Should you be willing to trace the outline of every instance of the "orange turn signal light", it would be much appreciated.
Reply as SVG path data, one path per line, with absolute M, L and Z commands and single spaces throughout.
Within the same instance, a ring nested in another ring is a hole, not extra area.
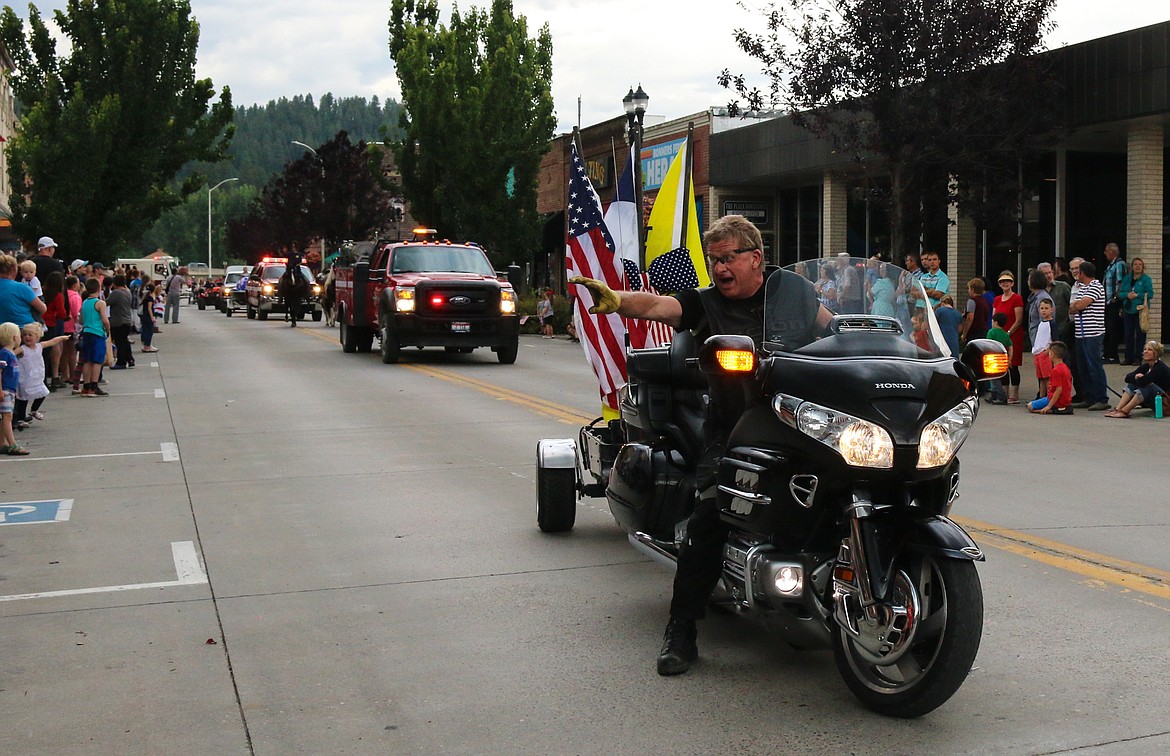
M 1009 359 L 1007 353 L 991 353 L 982 355 L 983 373 L 991 375 L 1006 373 L 1009 369 Z
M 730 372 L 752 372 L 755 368 L 755 354 L 749 351 L 731 350 L 718 350 L 716 353 L 716 360 L 721 369 Z

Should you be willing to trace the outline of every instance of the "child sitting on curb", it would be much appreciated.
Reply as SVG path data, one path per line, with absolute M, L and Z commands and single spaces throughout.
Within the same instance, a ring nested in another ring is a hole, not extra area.
M 1074 411 L 1071 406 L 1072 400 L 1072 378 L 1070 370 L 1064 361 L 1067 354 L 1067 347 L 1062 341 L 1053 341 L 1048 348 L 1048 355 L 1052 366 L 1047 389 L 1047 396 L 1033 401 L 1028 404 L 1029 412 L 1039 414 L 1071 415 Z

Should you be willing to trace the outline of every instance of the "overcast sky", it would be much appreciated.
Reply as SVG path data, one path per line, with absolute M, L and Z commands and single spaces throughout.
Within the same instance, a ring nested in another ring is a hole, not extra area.
M 553 92 L 559 131 L 569 131 L 578 121 L 578 97 L 581 124 L 585 126 L 622 114 L 621 100 L 630 86 L 641 84 L 650 97 L 649 113 L 675 119 L 727 102 L 729 94 L 714 82 L 722 67 L 750 75 L 759 66 L 736 49 L 731 34 L 736 27 L 761 30 L 760 15 L 743 10 L 735 0 L 715 0 L 689 5 L 672 0 L 645 0 L 632 4 L 625 0 L 514 0 L 515 13 L 527 17 L 531 34 L 546 22 L 551 30 L 554 53 Z M 386 46 L 390 0 L 190 0 L 201 29 L 198 75 L 211 78 L 218 89 L 230 85 L 234 104 L 246 105 L 299 94 L 399 98 L 398 84 Z M 1075 43 L 1170 19 L 1166 0 L 1057 0 L 1053 18 L 1058 26 L 1049 39 L 1049 47 Z M 33 2 L 47 18 L 64 1 Z M 460 7 L 490 7 L 490 0 L 464 0 Z M 12 5 L 22 14 L 27 5 L 20 1 Z M 630 23 L 616 23 L 625 15 Z M 763 7 L 749 0 L 748 7 Z

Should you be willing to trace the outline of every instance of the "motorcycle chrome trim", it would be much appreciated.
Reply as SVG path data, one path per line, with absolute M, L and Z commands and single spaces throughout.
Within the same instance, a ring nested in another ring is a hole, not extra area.
M 850 315 L 838 315 L 833 318 L 831 328 L 834 333 L 855 332 L 887 333 L 899 335 L 903 334 L 903 326 L 897 318 L 882 316 Z
M 771 497 L 765 494 L 760 494 L 741 490 L 725 484 L 718 484 L 718 490 L 733 497 L 740 498 L 755 504 L 769 505 L 772 501 Z
M 960 496 L 958 488 L 960 476 L 959 472 L 955 471 L 952 475 L 949 482 L 949 490 L 947 502 L 948 509 Z
M 636 550 L 656 562 L 673 570 L 677 568 L 677 557 L 668 549 L 668 545 L 643 532 L 637 531 L 628 535 L 628 540 Z
M 807 509 L 812 507 L 814 503 L 815 492 L 819 483 L 819 478 L 811 474 L 800 474 L 792 476 L 789 482 L 789 491 L 796 503 L 801 506 Z
M 859 607 L 856 602 L 860 595 L 857 584 L 852 585 L 837 581 L 834 588 L 836 608 L 834 616 L 842 630 L 854 640 L 854 649 L 866 662 L 886 667 L 897 662 L 911 647 L 921 619 L 921 604 L 917 591 L 904 572 L 900 571 L 895 576 L 891 599 L 872 607 Z M 898 599 L 905 599 L 905 604 L 897 603 Z
M 559 439 L 542 439 L 538 441 L 537 452 L 537 463 L 539 469 L 576 469 L 577 454 L 576 456 L 577 445 L 575 440 L 570 438 L 563 438 Z

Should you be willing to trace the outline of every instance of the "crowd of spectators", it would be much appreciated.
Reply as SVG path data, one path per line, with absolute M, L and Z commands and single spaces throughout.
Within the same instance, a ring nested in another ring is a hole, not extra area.
M 158 352 L 152 341 L 158 330 L 155 323 L 159 284 L 134 266 L 109 270 L 101 263 L 75 259 L 67 267 L 56 258 L 57 244 L 48 236 L 38 239 L 37 253 L 29 257 L 0 254 L 0 357 L 3 387 L 0 408 L 3 424 L 0 454 L 22 456 L 29 453 L 13 435 L 45 421 L 44 402 L 52 393 L 68 388 L 81 397 L 106 397 L 104 368 L 119 370 L 135 367 L 132 335 L 141 334 L 143 352 Z

